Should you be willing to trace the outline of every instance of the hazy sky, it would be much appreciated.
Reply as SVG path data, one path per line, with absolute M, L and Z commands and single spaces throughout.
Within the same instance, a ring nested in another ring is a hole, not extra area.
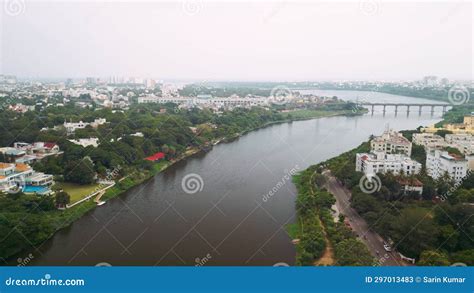
M 333 3 L 316 1 L 295 2 L 246 2 L 222 3 L 194 0 L 182 2 L 140 2 L 131 1 L 83 2 L 16 0 L 4 0 L 1 24 L 1 73 L 27 77 L 77 77 L 140 76 L 164 79 L 251 80 L 388 79 L 418 79 L 425 75 L 435 75 L 456 79 L 472 79 L 473 38 L 472 33 L 473 11 L 471 2 L 456 2 L 390 3 L 372 0 L 373 5 L 362 2 Z

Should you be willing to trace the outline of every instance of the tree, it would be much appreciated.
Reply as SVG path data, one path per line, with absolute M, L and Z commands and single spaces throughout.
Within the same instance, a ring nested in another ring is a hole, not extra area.
M 337 260 L 336 264 L 342 266 L 370 266 L 374 264 L 374 259 L 367 248 L 363 243 L 356 239 L 347 239 L 342 241 L 335 245 L 335 255 Z
M 84 159 L 77 161 L 71 161 L 66 165 L 65 170 L 65 174 L 64 176 L 67 181 L 83 185 L 93 183 L 95 177 L 94 166 L 89 159 L 84 158 Z
M 437 225 L 434 221 L 432 215 L 428 214 L 428 211 L 422 208 L 405 208 L 397 218 L 395 222 L 392 224 L 393 232 L 393 239 L 397 245 L 397 249 L 401 251 L 404 255 L 415 258 L 419 256 L 422 251 L 433 248 L 437 242 L 439 230 L 437 229 Z
M 55 200 L 56 206 L 60 207 L 64 207 L 68 204 L 70 203 L 70 196 L 67 192 L 63 191 L 59 191 L 61 192 L 57 192 L 55 196 Z
M 419 266 L 446 266 L 450 265 L 449 259 L 448 259 L 447 255 L 441 252 L 433 250 L 426 250 L 421 253 L 419 262 L 418 263 Z

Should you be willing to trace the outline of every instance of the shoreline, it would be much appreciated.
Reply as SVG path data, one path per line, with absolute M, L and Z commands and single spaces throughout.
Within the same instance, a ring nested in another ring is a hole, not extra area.
M 118 197 L 129 190 L 146 182 L 175 164 L 191 157 L 199 153 L 208 151 L 196 146 L 184 152 L 175 159 L 171 161 L 163 161 L 154 163 L 154 168 L 147 174 L 143 177 L 131 179 L 135 173 L 135 171 L 117 180 L 118 184 L 128 178 L 133 180 L 132 184 L 127 185 L 123 188 L 116 184 L 107 189 L 101 197 L 101 201 L 107 201 Z M 35 252 L 40 251 L 42 245 L 53 238 L 56 233 L 63 229 L 68 227 L 83 216 L 99 207 L 96 201 L 90 198 L 80 204 L 65 210 L 58 210 L 57 213 L 62 213 L 60 217 L 63 221 L 59 222 L 54 231 L 36 248 L 30 247 Z M 287 119 L 269 122 L 261 126 L 246 130 L 229 137 L 222 137 L 212 140 L 210 145 L 214 146 L 223 143 L 230 143 L 238 138 L 251 132 L 266 128 L 270 126 L 287 123 L 291 123 L 295 121 L 302 121 L 341 116 L 345 116 L 350 117 L 363 115 L 367 113 L 366 111 L 361 111 L 354 113 L 350 110 L 343 112 L 341 111 L 333 113 L 329 112 L 313 117 L 296 117 L 293 119 Z M 25 254 L 29 250 L 22 250 L 3 258 L 7 266 L 11 266 L 16 265 L 15 260 Z

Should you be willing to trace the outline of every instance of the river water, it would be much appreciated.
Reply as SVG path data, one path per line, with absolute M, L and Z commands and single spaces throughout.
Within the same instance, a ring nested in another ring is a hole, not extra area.
M 114 265 L 271 265 L 278 263 L 295 264 L 295 248 L 285 230 L 285 224 L 294 222 L 296 190 L 293 184 L 285 179 L 285 175 L 295 170 L 300 170 L 354 148 L 371 135 L 381 133 L 388 123 L 394 129 L 412 129 L 422 125 L 428 125 L 440 120 L 441 112 L 430 115 L 428 106 L 420 116 L 417 111 L 408 116 L 400 110 L 397 116 L 387 108 L 387 112 L 384 116 L 379 108 L 375 113 L 357 117 L 334 117 L 280 124 L 249 133 L 230 143 L 217 145 L 209 153 L 196 155 L 171 167 L 143 184 L 135 187 L 125 193 L 88 213 L 69 227 L 62 230 L 32 253 L 34 265 L 95 265 L 102 262 Z M 383 94 L 343 91 L 311 91 L 316 93 L 339 96 L 344 99 L 354 99 L 367 96 L 374 101 L 384 101 L 410 103 L 434 103 L 427 100 Z M 203 180 L 195 194 L 183 192 L 182 180 L 188 174 L 198 174 Z M 268 194 L 273 188 L 274 194 Z

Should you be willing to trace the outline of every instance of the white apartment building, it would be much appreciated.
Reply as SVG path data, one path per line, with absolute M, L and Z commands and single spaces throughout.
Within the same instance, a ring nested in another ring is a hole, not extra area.
M 446 147 L 446 143 L 444 138 L 438 135 L 431 133 L 414 133 L 412 139 L 412 141 L 414 144 L 423 146 L 425 148 L 435 149 L 436 148 L 441 148 Z
M 372 139 L 370 144 L 371 146 L 371 152 L 383 152 L 389 154 L 405 154 L 410 157 L 411 153 L 412 146 L 411 142 L 400 133 L 391 129 L 387 129 L 381 136 L 376 137 Z
M 473 135 L 469 134 L 446 134 L 445 139 L 446 143 L 462 152 L 463 154 L 468 155 L 474 154 L 474 139 Z
M 435 179 L 441 178 L 445 173 L 456 182 L 459 182 L 466 176 L 468 168 L 468 161 L 463 157 L 448 153 L 448 152 L 440 150 L 427 150 L 426 169 L 429 176 Z
M 422 165 L 418 162 L 403 154 L 386 154 L 382 152 L 377 152 L 373 153 L 360 153 L 356 154 L 356 171 L 362 172 L 366 175 L 374 175 L 378 173 L 384 174 L 388 172 L 395 174 L 401 174 L 410 175 L 417 174 L 422 170 Z

